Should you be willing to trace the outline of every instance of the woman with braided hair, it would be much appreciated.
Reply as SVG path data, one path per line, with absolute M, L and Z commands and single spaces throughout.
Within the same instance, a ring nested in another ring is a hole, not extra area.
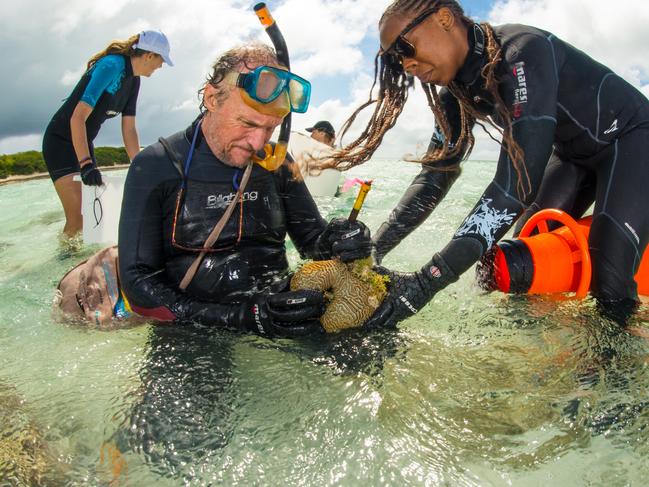
M 336 153 L 332 164 L 344 170 L 368 161 L 403 110 L 414 76 L 420 80 L 437 123 L 427 153 L 421 158 L 422 170 L 373 239 L 378 261 L 428 217 L 460 174 L 459 162 L 468 157 L 474 145 L 472 130 L 475 124 L 495 129 L 500 135 L 501 151 L 495 176 L 450 242 L 416 273 L 391 273 L 392 285 L 389 295 L 366 326 L 393 324 L 417 312 L 439 292 L 474 264 L 519 220 L 519 224 L 540 208 L 557 207 L 578 218 L 594 201 L 595 205 L 589 243 L 593 266 L 592 293 L 606 311 L 632 310 L 637 302 L 637 287 L 633 278 L 649 238 L 649 193 L 643 188 L 649 174 L 649 164 L 644 161 L 649 153 L 649 101 L 635 88 L 601 64 L 550 33 L 530 26 L 477 24 L 468 18 L 455 0 L 396 0 L 386 9 L 379 23 L 381 47 L 375 63 L 375 86 L 379 94 L 360 107 L 343 126 L 343 135 L 364 107 L 376 105 L 367 127 L 356 140 Z

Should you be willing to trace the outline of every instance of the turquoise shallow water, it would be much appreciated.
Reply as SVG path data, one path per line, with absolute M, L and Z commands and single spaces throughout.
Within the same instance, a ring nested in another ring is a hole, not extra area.
M 51 467 L 45 478 L 46 485 L 225 485 L 450 485 L 454 486 L 645 485 L 649 469 L 649 341 L 649 313 L 643 308 L 627 330 L 621 330 L 596 315 L 593 302 L 482 293 L 469 272 L 396 331 L 352 334 L 299 341 L 265 339 L 217 330 L 146 326 L 110 332 L 76 328 L 56 323 L 51 316 L 53 289 L 64 272 L 98 248 L 90 247 L 74 258 L 59 256 L 56 240 L 64 219 L 49 179 L 0 187 L 0 402 L 10 395 L 21 399 L 20 412 L 42 433 Z M 447 241 L 491 177 L 495 163 L 468 162 L 461 179 L 434 215 L 383 262 L 390 268 L 416 269 Z M 382 222 L 416 172 L 416 167 L 405 162 L 375 161 L 349 175 L 376 179 L 361 216 L 374 231 Z M 317 200 L 326 217 L 348 214 L 353 194 Z M 0 436 L 13 426 L 0 423 Z M 298 263 L 297 253 L 290 249 L 291 262 Z

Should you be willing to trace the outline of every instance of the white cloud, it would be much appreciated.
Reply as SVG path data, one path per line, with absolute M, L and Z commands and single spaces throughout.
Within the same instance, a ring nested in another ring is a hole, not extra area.
M 406 105 L 395 126 L 385 136 L 381 145 L 374 155 L 378 158 L 400 159 L 407 155 L 414 155 L 421 156 L 427 148 L 434 128 L 434 119 L 426 98 L 421 87 L 417 81 L 415 89 L 411 91 Z M 353 95 L 351 100 L 347 103 L 343 103 L 340 99 L 331 99 L 317 106 L 312 106 L 307 115 L 294 119 L 293 126 L 299 129 L 310 126 L 318 120 L 329 120 L 338 131 L 349 116 L 360 106 L 368 100 L 369 92 L 373 79 L 365 73 L 361 73 L 349 82 L 349 92 Z M 476 145 L 472 154 L 471 159 L 490 160 L 497 159 L 500 147 L 478 128 L 474 134 L 476 138 Z M 359 115 L 342 142 L 349 143 L 355 139 L 365 127 L 374 109 L 374 105 L 368 107 Z
M 29 135 L 10 137 L 0 139 L 0 154 L 9 154 L 32 150 L 40 150 L 42 142 L 42 136 L 38 133 Z
M 641 88 L 649 82 L 649 7 L 649 2 L 634 0 L 618 0 L 614 3 L 607 0 L 505 0 L 496 2 L 489 16 L 489 20 L 495 24 L 506 23 L 526 23 L 552 32 L 559 37 L 585 52 L 596 60 L 608 66 L 637 87 Z
M 433 118 L 422 90 L 419 88 L 410 94 L 409 100 L 395 127 L 387 133 L 381 146 L 376 153 L 376 157 L 401 158 L 407 153 L 425 150 L 433 130 L 434 122 Z M 319 105 L 311 107 L 305 116 L 295 117 L 293 126 L 299 129 L 310 126 L 319 120 L 329 120 L 337 130 L 338 135 L 343 124 L 354 111 L 368 100 L 369 92 L 373 79 L 365 73 L 360 73 L 350 81 L 348 89 L 352 96 L 346 104 L 340 99 L 330 99 Z M 364 129 L 376 105 L 370 105 L 359 115 L 342 142 L 346 144 L 354 140 Z
M 88 58 L 115 38 L 125 38 L 145 28 L 160 28 L 170 37 L 176 67 L 159 70 L 151 79 L 143 79 L 138 108 L 138 124 L 142 143 L 146 144 L 179 129 L 197 114 L 198 100 L 196 94 L 217 54 L 232 46 L 253 39 L 269 42 L 251 9 L 252 3 L 247 0 L 116 0 L 109 2 L 89 2 L 85 0 L 24 0 L 0 2 L 0 39 L 5 53 L 3 69 L 13 75 L 5 78 L 0 98 L 0 140 L 41 133 L 52 115 L 77 81 Z M 379 17 L 390 0 L 279 0 L 270 4 L 289 46 L 294 71 L 312 80 L 316 89 L 312 106 L 307 114 L 294 116 L 294 127 L 301 129 L 321 119 L 330 119 L 336 128 L 367 98 L 373 72 L 373 50 L 378 47 L 377 26 Z M 649 55 L 649 2 L 620 0 L 613 5 L 604 0 L 508 0 L 496 2 L 488 18 L 494 23 L 515 22 L 532 24 L 550 30 L 614 69 L 648 95 Z M 388 157 L 400 157 L 427 145 L 434 121 L 420 88 L 412 94 L 399 122 L 386 136 L 378 154 Z M 473 158 L 496 158 L 498 148 L 477 129 L 477 142 Z M 96 143 L 121 145 L 119 122 L 108 121 L 100 133 Z M 360 131 L 372 108 L 359 118 L 347 140 Z M 40 147 L 40 135 L 22 138 Z
M 254 39 L 270 43 L 252 9 L 252 2 L 241 0 L 116 0 L 109 2 L 89 2 L 85 0 L 22 0 L 18 2 L 0 2 L 0 38 L 4 51 L 13 53 L 3 60 L 5 72 L 10 72 L 0 95 L 0 138 L 43 132 L 53 114 L 78 80 L 89 57 L 102 49 L 112 39 L 125 38 L 146 28 L 160 28 L 170 37 L 175 68 L 164 67 L 150 79 L 143 79 L 138 106 L 138 126 L 143 144 L 150 143 L 159 136 L 176 131 L 197 114 L 198 101 L 196 94 L 217 55 L 230 47 Z M 280 26 L 289 46 L 295 71 L 308 77 L 321 77 L 326 80 L 352 76 L 370 68 L 361 50 L 361 42 L 368 36 L 375 37 L 378 17 L 389 0 L 285 0 L 272 3 L 274 16 Z M 108 121 L 97 139 L 98 144 L 121 144 L 119 124 Z
M 109 21 L 120 13 L 132 0 L 112 0 L 109 2 L 89 2 L 85 0 L 56 0 L 53 8 L 54 16 L 53 31 L 64 35 L 71 30 L 78 28 L 86 23 L 86 19 L 91 19 L 95 21 L 105 22 Z
M 73 70 L 65 70 L 59 82 L 64 86 L 69 87 L 76 85 L 80 78 L 83 74 L 87 66 L 84 65 L 79 67 L 79 69 Z
M 314 0 L 287 0 L 277 11 L 275 17 L 282 20 L 282 29 L 295 59 L 292 68 L 308 77 L 341 73 L 348 74 L 366 68 L 361 66 L 362 54 L 359 45 L 366 35 L 376 36 L 376 28 L 380 16 L 385 6 L 389 5 L 389 0 L 336 0 L 332 1 Z

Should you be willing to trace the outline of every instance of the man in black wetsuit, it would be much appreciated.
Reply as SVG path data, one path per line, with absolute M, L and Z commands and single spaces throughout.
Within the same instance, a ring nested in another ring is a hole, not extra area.
M 433 108 L 437 125 L 429 150 L 422 162 L 427 163 L 374 239 L 378 261 L 429 216 L 460 174 L 459 163 L 470 154 L 473 144 L 472 130 L 475 123 L 490 124 L 502 133 L 502 148 L 495 177 L 449 243 L 417 273 L 393 274 L 391 294 L 367 325 L 400 321 L 418 311 L 440 290 L 456 280 L 518 221 L 522 222 L 540 208 L 557 207 L 578 218 L 594 202 L 594 216 L 589 239 L 593 268 L 592 293 L 606 309 L 631 310 L 637 302 L 637 287 L 633 278 L 649 238 L 649 194 L 644 187 L 649 168 L 644 162 L 649 152 L 649 102 L 640 92 L 609 69 L 548 32 L 522 25 L 493 26 L 471 22 L 455 0 L 397 0 L 386 10 L 380 22 L 381 48 L 381 91 L 376 111 L 387 110 L 386 120 L 398 116 L 406 99 L 412 76 L 419 78 Z M 349 167 L 367 161 L 390 126 L 378 121 L 369 123 L 364 151 L 342 151 L 337 157 Z M 444 87 L 437 93 L 435 85 Z
M 229 327 L 270 336 L 294 336 L 320 329 L 318 319 L 323 310 L 323 295 L 313 291 L 287 291 L 288 265 L 284 240 L 288 233 L 302 257 L 326 259 L 336 255 L 345 261 L 369 256 L 371 245 L 368 229 L 362 224 L 336 219 L 326 225 L 302 180 L 295 177 L 296 167 L 289 161 L 272 171 L 252 162 L 253 157 L 267 144 L 274 130 L 290 110 L 304 111 L 308 103 L 284 81 L 290 78 L 295 83 L 309 83 L 280 68 L 274 50 L 257 44 L 229 50 L 218 59 L 202 92 L 201 115 L 187 128 L 143 150 L 132 162 L 125 185 L 119 232 L 119 264 L 121 285 L 130 308 L 139 315 L 163 321 L 190 321 L 212 326 Z M 188 286 L 180 285 L 215 227 L 229 207 L 233 210 L 216 241 L 205 254 Z

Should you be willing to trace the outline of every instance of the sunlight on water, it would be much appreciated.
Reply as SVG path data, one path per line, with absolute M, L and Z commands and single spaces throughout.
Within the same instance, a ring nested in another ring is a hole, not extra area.
M 0 187 L 0 321 L 0 484 L 21 477 L 23 484 L 68 485 L 340 485 L 455 485 L 459 486 L 512 485 L 644 485 L 649 469 L 649 354 L 647 309 L 642 309 L 626 331 L 600 318 L 593 303 L 546 297 L 523 297 L 484 293 L 475 285 L 472 271 L 437 296 L 431 304 L 396 330 L 365 334 L 360 332 L 298 340 L 269 340 L 212 329 L 145 326 L 109 332 L 64 326 L 51 318 L 52 292 L 63 273 L 98 249 L 92 246 L 73 258 L 58 254 L 57 238 L 64 219 L 49 179 Z M 416 270 L 447 242 L 493 174 L 495 163 L 466 163 L 463 176 L 435 214 L 383 261 L 388 268 Z M 360 216 L 374 231 L 387 216 L 418 169 L 405 162 L 375 161 L 349 175 L 376 179 Z M 325 217 L 346 216 L 355 198 L 353 192 L 317 201 Z M 289 245 L 291 264 L 298 264 L 297 252 Z

